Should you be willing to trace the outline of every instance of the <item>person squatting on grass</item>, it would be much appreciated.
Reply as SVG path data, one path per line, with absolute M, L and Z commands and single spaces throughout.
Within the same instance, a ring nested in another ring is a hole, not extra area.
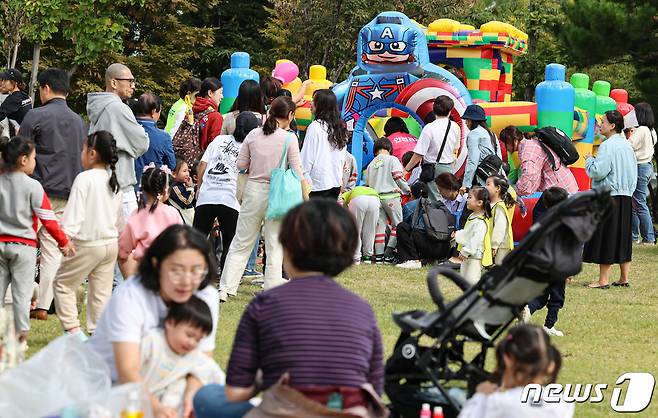
M 417 182 L 411 186 L 411 190 L 412 200 L 403 206 L 403 222 L 397 225 L 397 252 L 400 263 L 396 267 L 411 269 L 417 269 L 422 267 L 421 260 L 426 261 L 437 261 L 445 259 L 450 253 L 450 241 L 442 242 L 437 241 L 428 235 L 426 231 L 426 226 L 423 219 L 424 213 L 424 204 L 437 206 L 444 204 L 440 202 L 432 203 L 428 197 L 428 187 L 425 183 Z

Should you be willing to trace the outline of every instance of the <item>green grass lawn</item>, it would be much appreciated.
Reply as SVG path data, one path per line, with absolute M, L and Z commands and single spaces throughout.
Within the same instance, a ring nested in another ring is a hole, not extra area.
M 599 267 L 586 264 L 583 270 L 567 288 L 566 303 L 556 327 L 565 333 L 565 337 L 553 339 L 564 356 L 563 368 L 559 379 L 560 383 L 608 383 L 603 404 L 581 404 L 576 407 L 576 417 L 600 417 L 617 416 L 610 407 L 610 400 L 615 381 L 624 372 L 650 372 L 658 379 L 658 247 L 634 247 L 634 256 L 631 272 L 632 288 L 601 290 L 586 289 L 582 286 L 596 279 Z M 391 319 L 391 312 L 415 309 L 432 310 L 433 305 L 426 289 L 425 280 L 426 271 L 409 271 L 388 266 L 361 265 L 352 268 L 340 276 L 337 280 L 369 301 L 376 313 L 383 336 L 387 356 L 389 357 L 399 331 Z M 239 296 L 221 305 L 220 320 L 215 357 L 222 367 L 226 366 L 237 324 L 245 306 L 259 288 L 245 283 L 241 286 Z M 53 316 L 46 322 L 32 321 L 29 355 L 33 354 L 61 333 L 57 318 Z M 656 388 L 651 406 L 638 416 L 658 417 L 658 390 Z M 447 283 L 443 288 L 449 299 L 458 295 L 459 289 Z M 541 325 L 546 311 L 540 311 L 533 316 L 532 322 Z

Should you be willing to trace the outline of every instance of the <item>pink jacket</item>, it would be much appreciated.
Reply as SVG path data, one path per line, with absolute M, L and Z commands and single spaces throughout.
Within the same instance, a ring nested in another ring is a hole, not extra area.
M 126 225 L 119 238 L 119 260 L 125 260 L 132 252 L 134 260 L 139 261 L 142 257 L 155 238 L 168 227 L 175 224 L 183 224 L 183 221 L 178 211 L 174 208 L 163 203 L 159 203 L 155 210 L 151 213 L 149 207 L 142 209 L 138 209 L 131 214 Z

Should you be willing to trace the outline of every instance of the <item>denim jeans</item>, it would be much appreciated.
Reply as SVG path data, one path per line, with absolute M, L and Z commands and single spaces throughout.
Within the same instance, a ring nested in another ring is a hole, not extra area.
M 259 247 L 260 235 L 259 235 L 257 239 L 254 247 L 249 259 L 248 260 L 247 264 L 246 269 L 251 270 L 256 270 L 256 265 Z
M 637 241 L 641 236 L 644 242 L 655 242 L 655 234 L 650 211 L 647 204 L 648 185 L 653 169 L 652 163 L 637 164 L 638 174 L 637 185 L 632 198 L 632 210 L 633 214 L 632 221 L 632 237 L 633 241 Z
M 252 404 L 248 402 L 231 403 L 227 400 L 224 391 L 224 386 L 216 384 L 211 384 L 203 387 L 196 394 L 193 401 L 193 405 L 196 418 L 242 418 L 247 412 L 253 408 Z

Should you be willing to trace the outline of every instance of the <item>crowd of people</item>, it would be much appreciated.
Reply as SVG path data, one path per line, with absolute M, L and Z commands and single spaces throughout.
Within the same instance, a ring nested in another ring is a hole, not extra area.
M 512 224 L 516 205 L 526 216 L 522 196 L 543 192 L 532 214 L 537 222 L 545 211 L 579 190 L 575 178 L 558 153 L 511 125 L 497 135 L 489 129 L 483 107 L 471 104 L 461 116 L 468 128 L 466 170 L 461 174 L 456 164 L 462 136 L 461 127 L 450 118 L 455 103 L 447 96 L 438 96 L 418 138 L 412 136 L 402 118 L 390 117 L 373 147 L 374 158 L 361 174 L 349 150 L 350 135 L 342 121 L 337 98 L 331 90 L 316 90 L 310 103 L 314 119 L 300 139 L 294 114 L 303 94 L 292 95 L 273 77 L 243 82 L 230 112 L 221 115 L 222 84 L 215 78 L 185 80 L 161 130 L 162 102 L 148 91 L 133 99 L 137 82 L 129 67 L 116 63 L 106 68 L 104 92 L 88 93 L 87 123 L 66 105 L 71 83 L 67 72 L 53 67 L 38 73 L 39 107 L 33 108 L 20 72 L 13 68 L 0 73 L 0 93 L 7 95 L 0 106 L 2 164 L 0 170 L 0 296 L 11 296 L 16 332 L 26 345 L 31 319 L 46 320 L 53 305 L 64 332 L 84 340 L 108 364 L 114 383 L 145 382 L 156 417 L 214 417 L 269 416 L 266 411 L 284 407 L 290 416 L 320 415 L 338 392 L 343 410 L 366 416 L 384 416 L 380 397 L 383 389 L 383 348 L 377 321 L 369 304 L 332 280 L 351 265 L 383 263 L 413 270 L 438 261 L 458 269 L 469 284 L 476 284 L 485 268 L 501 264 L 514 247 Z M 583 261 L 600 264 L 600 279 L 589 288 L 628 287 L 633 243 L 655 244 L 655 232 L 646 200 L 656 140 L 653 111 L 647 103 L 636 105 L 638 126 L 626 127 L 619 111 L 607 111 L 599 129 L 605 138 L 596 156 L 584 155 L 593 186 L 610 186 L 613 197 L 612 211 L 583 249 Z M 563 336 L 554 326 L 565 299 L 565 283 L 558 283 L 528 306 L 527 315 L 548 306 L 544 330 L 526 325 L 513 329 L 498 349 L 499 383 L 508 389 L 554 380 L 559 368 L 559 354 L 546 335 Z M 220 305 L 236 295 L 242 279 L 251 279 L 265 289 L 249 303 L 239 324 L 226 374 L 212 361 Z M 273 216 L 268 209 L 272 178 L 285 169 L 301 188 L 303 202 L 283 216 Z M 511 403 L 513 396 L 496 394 L 496 387 L 483 385 L 464 410 L 464 416 L 477 416 L 489 396 L 498 406 Z M 76 290 L 87 281 L 86 331 L 82 329 L 76 302 Z M 249 400 L 264 390 L 259 416 Z M 613 264 L 620 264 L 620 280 L 608 283 Z M 519 165 L 512 171 L 508 163 L 518 154 Z M 263 273 L 255 267 L 261 255 Z

